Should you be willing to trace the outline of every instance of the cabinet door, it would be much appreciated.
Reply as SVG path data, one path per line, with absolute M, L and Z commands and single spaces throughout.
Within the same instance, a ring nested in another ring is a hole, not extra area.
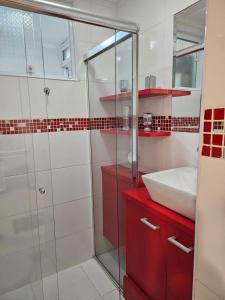
M 193 249 L 194 241 L 194 233 L 190 232 L 184 231 L 176 225 L 165 224 L 162 233 L 165 244 L 167 276 L 166 297 L 167 300 L 192 300 L 192 292 L 193 270 L 194 252 L 191 248 Z
M 127 254 L 126 273 L 152 300 L 165 300 L 165 294 L 166 278 L 164 252 L 161 231 L 161 226 L 163 226 L 159 220 L 150 212 L 147 209 L 135 204 L 135 202 L 127 200 L 126 203 L 126 212 Z
M 124 298 L 127 300 L 149 300 L 149 297 L 148 297 L 144 294 L 142 290 L 139 289 L 136 285 L 128 276 L 124 276 Z

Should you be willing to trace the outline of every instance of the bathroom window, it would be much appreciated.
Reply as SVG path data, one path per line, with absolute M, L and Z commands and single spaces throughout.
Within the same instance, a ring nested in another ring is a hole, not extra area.
M 1 29 L 0 42 L 0 75 L 14 75 L 35 77 L 55 79 L 59 79 L 70 80 L 75 78 L 75 68 L 73 30 L 73 24 L 69 21 L 48 16 L 42 16 L 38 14 L 26 12 L 5 7 L 0 7 L 0 25 Z

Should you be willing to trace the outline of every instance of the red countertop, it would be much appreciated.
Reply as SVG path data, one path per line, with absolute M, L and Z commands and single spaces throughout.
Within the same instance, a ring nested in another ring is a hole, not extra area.
M 169 222 L 175 222 L 188 229 L 194 232 L 195 228 L 195 222 L 159 204 L 153 201 L 150 196 L 146 188 L 145 187 L 141 187 L 139 188 L 135 188 L 131 190 L 127 191 L 123 193 L 127 201 L 131 200 L 136 202 L 136 204 L 143 206 L 147 209 L 150 210 L 154 210 L 154 211 L 164 215 Z

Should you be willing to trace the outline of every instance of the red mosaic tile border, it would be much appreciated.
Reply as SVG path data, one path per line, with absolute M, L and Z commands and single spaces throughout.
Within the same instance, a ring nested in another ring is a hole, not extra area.
M 71 118 L 49 119 L 30 119 L 32 120 L 27 119 L 17 120 L 0 120 L 0 134 L 6 135 L 13 134 L 39 133 L 49 132 L 72 131 L 88 130 L 101 129 L 116 128 L 121 127 L 121 118 L 111 117 L 113 118 Z
M 123 122 L 122 118 L 115 117 L 107 118 L 70 118 L 48 119 L 31 119 L 9 120 L 0 120 L 0 134 L 6 135 L 13 134 L 40 133 L 49 132 L 72 131 L 89 130 L 102 129 L 119 128 L 123 126 Z M 199 122 L 198 118 L 173 118 L 170 116 L 153 116 L 152 131 L 169 131 L 192 132 L 198 132 L 198 128 L 197 125 Z M 143 118 L 139 116 L 139 129 L 143 129 Z M 220 122 L 217 125 L 218 129 L 220 126 Z
M 158 130 L 167 131 L 188 132 L 199 132 L 200 117 L 179 117 L 179 118 L 168 116 L 153 116 L 153 123 L 151 127 L 153 131 L 160 131 Z M 143 123 L 143 119 L 141 116 L 139 119 L 139 129 L 143 129 L 144 128 Z
M 202 156 L 204 156 L 216 158 L 225 158 L 225 108 L 217 108 L 215 109 L 206 109 L 204 115 L 203 136 Z

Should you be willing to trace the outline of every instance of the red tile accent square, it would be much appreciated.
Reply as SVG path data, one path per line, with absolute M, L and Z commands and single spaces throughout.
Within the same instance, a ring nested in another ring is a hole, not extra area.
M 224 112 L 225 112 L 224 108 L 220 108 L 218 109 L 214 109 L 214 120 L 224 120 Z
M 204 132 L 211 132 L 212 124 L 211 122 L 204 122 Z
M 203 143 L 205 144 L 209 144 L 210 146 L 211 142 L 211 134 L 204 134 L 203 137 Z
M 202 148 L 202 155 L 205 156 L 210 156 L 211 148 L 209 146 L 205 146 L 205 144 Z
M 212 143 L 213 145 L 217 145 L 222 146 L 223 136 L 222 134 L 213 134 Z
M 205 111 L 204 116 L 204 120 L 211 120 L 212 118 L 212 109 L 208 109 L 206 110 Z
M 222 148 L 216 147 L 212 147 L 212 151 L 211 156 L 215 158 L 221 158 L 222 156 Z

